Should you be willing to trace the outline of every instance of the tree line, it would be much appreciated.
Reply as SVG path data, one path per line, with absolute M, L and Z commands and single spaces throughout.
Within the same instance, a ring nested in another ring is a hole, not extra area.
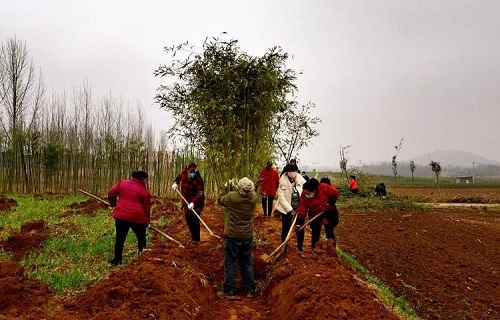
M 296 156 L 300 148 L 308 145 L 310 138 L 319 135 L 313 126 L 321 120 L 310 115 L 315 103 L 299 104 L 294 97 L 296 73 L 285 66 L 289 55 L 276 46 L 260 57 L 251 56 L 241 50 L 234 39 L 227 41 L 216 38 L 204 41 L 201 52 L 195 52 L 188 43 L 166 48 L 168 63 L 160 65 L 154 72 L 155 76 L 172 78 L 171 85 L 161 85 L 156 100 L 160 107 L 169 111 L 176 123 L 170 130 L 157 136 L 145 119 L 143 110 L 138 106 L 135 113 L 128 111 L 122 101 L 111 96 L 94 97 L 90 85 L 84 83 L 69 94 L 47 94 L 41 71 L 37 71 L 24 42 L 13 37 L 1 43 L 0 54 L 0 192 L 43 193 L 75 193 L 80 189 L 99 194 L 121 179 L 129 177 L 132 171 L 143 170 L 150 174 L 149 187 L 154 195 L 165 195 L 175 175 L 190 161 L 196 161 L 206 181 L 206 190 L 210 197 L 227 179 L 245 176 L 252 178 L 263 163 L 272 160 L 285 162 Z M 178 58 L 182 52 L 189 54 L 182 59 Z

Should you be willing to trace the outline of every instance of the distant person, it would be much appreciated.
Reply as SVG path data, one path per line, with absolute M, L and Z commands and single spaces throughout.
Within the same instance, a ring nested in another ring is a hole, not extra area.
M 320 183 L 325 183 L 329 185 L 331 185 L 331 181 L 328 176 L 323 176 L 325 177 L 321 178 Z
M 297 229 L 305 223 L 305 219 L 307 215 L 311 219 L 322 212 L 322 217 L 315 220 L 310 224 L 312 232 L 312 241 L 311 245 L 313 249 L 320 238 L 322 224 L 324 225 L 327 242 L 336 247 L 336 240 L 334 232 L 334 228 L 338 225 L 339 219 L 338 211 L 335 204 L 339 196 L 339 191 L 334 187 L 325 183 L 319 183 L 317 179 L 312 178 L 304 184 L 302 193 L 297 211 L 298 217 L 296 228 Z
M 262 203 L 263 215 L 265 217 L 270 217 L 272 212 L 273 204 L 274 200 L 276 196 L 277 189 L 279 184 L 280 176 L 277 170 L 273 166 L 271 161 L 268 161 L 265 168 L 262 169 L 260 173 L 259 178 L 256 184 L 257 187 L 260 186 L 260 190 Z
M 205 200 L 204 189 L 204 182 L 197 168 L 196 163 L 191 162 L 184 171 L 180 172 L 175 179 L 172 188 L 174 191 L 178 189 L 179 183 L 181 188 L 181 193 L 188 203 L 182 202 L 182 209 L 184 213 L 186 222 L 188 226 L 191 235 L 192 241 L 199 242 L 201 241 L 200 233 L 200 221 L 196 215 L 190 210 L 194 209 L 198 215 L 201 215 L 204 205 Z
M 304 179 L 298 172 L 298 168 L 296 164 L 288 164 L 284 169 L 285 173 L 281 177 L 277 193 L 278 201 L 277 199 L 276 209 L 280 214 L 282 223 L 281 242 L 284 242 L 289 231 L 298 206 L 303 187 L 306 181 Z M 304 229 L 297 236 L 297 245 L 301 250 L 304 240 Z
M 111 207 L 114 207 L 113 214 L 115 221 L 116 236 L 114 250 L 114 258 L 109 262 L 116 266 L 122 263 L 122 257 L 124 244 L 130 228 L 136 236 L 138 243 L 138 249 L 139 255 L 146 246 L 146 229 L 150 223 L 151 194 L 146 187 L 148 178 L 148 174 L 143 171 L 133 171 L 131 180 L 122 180 L 111 188 L 108 193 L 108 200 Z
M 305 171 L 302 171 L 301 174 L 304 179 L 306 182 L 309 181 L 310 177 L 309 179 L 309 175 L 308 177 Z
M 350 191 L 354 194 L 358 194 L 358 184 L 355 176 L 353 175 L 351 175 L 349 179 L 349 187 Z
M 378 196 L 384 199 L 386 198 L 386 187 L 384 183 L 379 183 L 375 188 L 375 192 L 376 196 Z
M 228 298 L 234 295 L 235 291 L 236 265 L 238 260 L 240 264 L 242 281 L 248 297 L 253 297 L 256 292 L 256 286 L 253 271 L 253 258 L 252 254 L 253 246 L 253 221 L 255 208 L 258 201 L 258 197 L 255 191 L 254 183 L 249 179 L 245 177 L 238 181 L 237 191 L 229 191 L 229 186 L 224 189 L 218 198 L 218 203 L 228 209 L 224 229 L 225 240 L 224 249 L 224 286 L 223 291 L 218 293 L 219 296 Z

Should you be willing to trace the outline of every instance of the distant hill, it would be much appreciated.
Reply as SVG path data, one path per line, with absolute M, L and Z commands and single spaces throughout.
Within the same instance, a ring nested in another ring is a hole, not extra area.
M 473 162 L 480 164 L 492 164 L 496 165 L 500 164 L 496 161 L 490 160 L 473 153 L 465 151 L 453 150 L 437 150 L 435 151 L 418 156 L 412 159 L 417 165 L 428 165 L 432 161 L 438 161 L 443 166 L 453 166 L 468 167 L 472 167 Z

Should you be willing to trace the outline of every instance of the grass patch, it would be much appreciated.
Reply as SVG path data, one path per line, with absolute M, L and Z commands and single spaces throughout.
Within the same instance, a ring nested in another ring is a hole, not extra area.
M 383 282 L 376 278 L 372 276 L 368 270 L 355 259 L 339 249 L 337 249 L 337 252 L 341 258 L 361 273 L 365 277 L 368 282 L 372 284 L 377 288 L 379 297 L 381 298 L 382 302 L 391 308 L 396 310 L 396 312 L 402 319 L 415 320 L 420 320 L 414 309 L 406 302 L 404 298 L 400 297 L 396 297 L 391 291 Z
M 381 209 L 398 210 L 423 211 L 432 208 L 428 205 L 421 203 L 409 199 L 389 198 L 384 199 L 374 198 L 352 197 L 350 198 L 340 198 L 337 204 L 339 208 L 355 209 L 364 210 L 383 210 Z
M 44 220 L 48 226 L 49 238 L 44 242 L 42 251 L 29 253 L 20 262 L 25 269 L 25 273 L 29 278 L 38 280 L 46 283 L 55 295 L 62 295 L 83 290 L 89 285 L 99 282 L 102 278 L 107 277 L 113 268 L 108 262 L 113 256 L 115 233 L 114 220 L 107 210 L 99 210 L 95 217 L 83 214 L 71 215 L 61 219 L 61 214 L 68 210 L 70 204 L 85 201 L 88 197 L 76 196 L 69 196 L 61 198 L 38 200 L 29 195 L 8 195 L 18 201 L 18 206 L 6 213 L 0 213 L 1 239 L 6 239 L 12 233 L 18 231 L 24 223 L 36 220 Z M 137 258 L 137 239 L 131 230 L 124 245 L 123 262 L 124 266 L 132 260 Z M 0 260 L 9 260 L 12 256 L 10 252 L 0 251 Z M 159 225 L 168 225 L 172 222 L 168 219 L 160 219 Z M 149 233 L 147 234 L 149 244 Z

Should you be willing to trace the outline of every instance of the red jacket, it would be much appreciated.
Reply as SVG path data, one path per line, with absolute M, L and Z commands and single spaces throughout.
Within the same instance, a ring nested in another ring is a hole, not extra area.
M 339 191 L 334 187 L 330 185 L 324 183 L 320 183 L 316 192 L 313 198 L 307 198 L 304 192 L 302 194 L 299 201 L 299 206 L 297 210 L 298 218 L 304 219 L 309 212 L 309 218 L 313 217 L 319 213 L 326 210 L 328 207 L 328 203 L 334 204 L 337 200 L 339 195 Z
M 349 182 L 349 186 L 350 190 L 355 190 L 359 187 L 357 186 L 357 182 L 356 180 L 351 178 Z
M 199 212 L 203 209 L 205 200 L 204 191 L 204 182 L 199 172 L 195 171 L 195 178 L 190 178 L 187 169 L 178 174 L 174 181 L 176 184 L 180 185 L 181 193 L 188 203 L 193 202 L 195 206 L 195 210 Z M 183 200 L 182 207 L 186 209 L 187 205 Z
M 134 223 L 150 224 L 151 195 L 141 180 L 134 178 L 130 180 L 122 180 L 111 188 L 108 193 L 108 199 L 111 207 L 115 207 L 113 213 L 113 217 Z
M 261 186 L 261 191 L 260 191 L 262 196 L 276 196 L 277 190 L 279 184 L 280 176 L 277 170 L 271 167 L 270 169 L 264 168 L 259 175 L 259 179 L 256 184 Z

